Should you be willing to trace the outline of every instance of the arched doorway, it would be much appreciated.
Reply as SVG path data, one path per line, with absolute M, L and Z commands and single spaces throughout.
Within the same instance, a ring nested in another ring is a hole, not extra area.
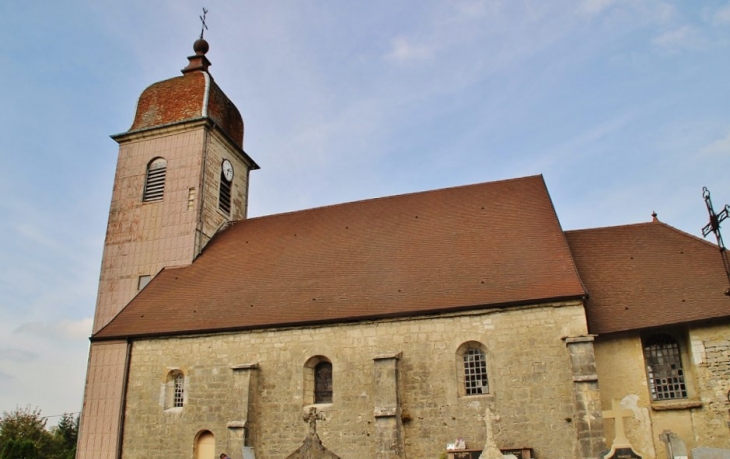
M 213 434 L 209 431 L 203 431 L 198 434 L 196 441 L 195 448 L 195 459 L 215 459 L 215 438 Z

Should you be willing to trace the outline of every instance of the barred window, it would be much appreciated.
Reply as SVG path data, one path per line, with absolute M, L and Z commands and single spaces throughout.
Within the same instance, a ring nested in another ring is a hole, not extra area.
M 164 158 L 156 158 L 149 163 L 147 170 L 144 190 L 143 195 L 143 202 L 149 202 L 160 201 L 163 199 L 166 175 L 166 169 L 167 163 Z
M 165 399 L 164 408 L 165 410 L 184 407 L 186 401 L 185 386 L 185 375 L 181 370 L 176 369 L 169 372 L 167 375 L 164 389 L 165 393 Z
M 687 398 L 688 394 L 684 371 L 682 366 L 680 348 L 677 340 L 667 333 L 659 333 L 651 336 L 644 341 L 644 355 L 647 373 L 652 400 L 656 401 Z
M 173 407 L 182 407 L 184 399 L 184 376 L 179 372 L 175 377 L 174 382 Z
M 470 349 L 465 352 L 463 357 L 464 361 L 464 385 L 466 395 L 486 394 L 489 393 L 486 358 L 482 349 Z

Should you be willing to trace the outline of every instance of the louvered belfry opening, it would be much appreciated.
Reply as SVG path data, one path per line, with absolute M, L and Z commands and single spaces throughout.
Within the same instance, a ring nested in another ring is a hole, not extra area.
M 165 159 L 161 158 L 155 158 L 149 165 L 147 171 L 143 197 L 143 202 L 149 202 L 160 201 L 163 199 L 166 175 L 166 169 L 167 163 Z
M 225 213 L 230 215 L 231 207 L 231 188 L 232 182 L 227 180 L 221 171 L 220 181 L 219 200 L 219 209 Z

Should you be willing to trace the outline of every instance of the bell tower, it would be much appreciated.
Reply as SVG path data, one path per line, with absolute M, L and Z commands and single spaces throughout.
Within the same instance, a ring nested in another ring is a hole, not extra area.
M 191 264 L 215 233 L 231 222 L 247 218 L 249 172 L 259 167 L 243 150 L 244 124 L 239 111 L 218 86 L 207 70 L 211 64 L 206 55 L 210 46 L 202 37 L 193 44 L 194 54 L 180 76 L 153 84 L 143 91 L 138 101 L 134 121 L 128 131 L 111 137 L 120 145 L 103 255 L 93 333 L 98 333 L 161 269 Z M 127 342 L 92 343 L 90 351 L 79 438 L 77 458 L 115 459 L 120 446 L 123 411 L 123 395 L 130 349 Z

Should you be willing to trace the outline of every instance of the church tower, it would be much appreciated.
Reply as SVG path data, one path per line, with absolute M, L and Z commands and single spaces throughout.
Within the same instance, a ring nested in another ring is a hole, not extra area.
M 150 85 L 140 96 L 131 128 L 127 132 L 111 136 L 120 145 L 101 270 L 93 333 L 98 333 L 161 269 L 190 264 L 215 234 L 230 222 L 247 218 L 249 172 L 259 167 L 243 150 L 244 124 L 239 111 L 218 86 L 207 70 L 211 64 L 206 55 L 210 45 L 201 36 L 192 46 L 195 52 L 181 76 Z M 129 352 L 128 343 L 122 341 L 91 344 L 77 458 L 116 459 L 121 435 L 124 389 Z

